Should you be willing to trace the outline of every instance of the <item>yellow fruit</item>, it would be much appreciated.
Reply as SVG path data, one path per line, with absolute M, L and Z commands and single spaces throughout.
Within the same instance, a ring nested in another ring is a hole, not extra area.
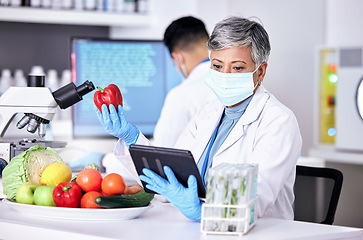
M 61 162 L 57 162 L 50 165 L 46 167 L 41 176 L 41 185 L 47 185 L 45 186 L 53 185 L 57 185 L 62 182 L 67 182 L 71 181 L 72 176 L 72 172 L 70 168 L 67 164 Z

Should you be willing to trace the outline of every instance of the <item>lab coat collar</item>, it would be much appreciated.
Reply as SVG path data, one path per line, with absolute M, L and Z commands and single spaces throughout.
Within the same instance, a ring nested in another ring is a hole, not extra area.
M 196 161 L 199 161 L 199 159 L 203 152 L 208 142 L 215 130 L 219 123 L 223 113 L 224 107 L 217 98 L 213 103 L 206 106 L 206 112 L 208 112 L 208 114 L 199 119 L 198 124 L 198 130 L 196 135 L 192 152 L 193 156 L 197 158 Z
M 261 85 L 260 85 L 253 97 L 245 112 L 242 116 L 240 120 L 242 123 L 242 125 L 246 125 L 251 123 L 255 121 L 258 117 L 262 111 L 266 103 L 269 98 L 269 94 L 266 92 L 265 88 Z
M 216 156 L 228 148 L 242 137 L 244 136 L 247 126 L 258 119 L 258 117 L 261 113 L 269 97 L 265 90 L 262 86 L 259 86 L 245 112 L 234 127 L 224 142 L 216 153 Z

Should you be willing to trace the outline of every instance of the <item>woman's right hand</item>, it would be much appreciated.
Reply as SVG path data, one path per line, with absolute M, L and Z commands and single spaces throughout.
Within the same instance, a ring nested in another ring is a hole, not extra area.
M 139 176 L 140 180 L 148 184 L 145 187 L 163 196 L 171 203 L 178 208 L 180 212 L 188 218 L 195 221 L 201 221 L 201 215 L 202 203 L 198 196 L 198 189 L 196 177 L 194 175 L 190 175 L 187 181 L 188 187 L 186 188 L 178 181 L 170 167 L 164 165 L 163 169 L 167 179 L 162 178 L 161 176 L 149 169 L 145 168 L 143 170 L 143 175 Z
M 135 125 L 131 124 L 126 120 L 122 106 L 118 104 L 118 113 L 115 108 L 112 104 L 107 107 L 107 105 L 103 103 L 102 108 L 102 114 L 98 109 L 96 110 L 98 118 L 101 124 L 106 131 L 110 134 L 114 136 L 123 140 L 128 148 L 131 144 L 135 144 L 138 138 L 139 134 L 139 129 Z

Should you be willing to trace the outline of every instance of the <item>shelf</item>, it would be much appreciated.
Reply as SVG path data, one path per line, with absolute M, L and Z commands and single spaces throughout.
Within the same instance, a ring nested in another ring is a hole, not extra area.
M 81 25 L 100 26 L 113 26 L 136 27 L 143 27 L 151 25 L 151 18 L 148 14 L 117 13 L 111 12 L 89 11 L 68 10 L 46 9 L 23 7 L 0 7 L 0 21 L 33 23 L 56 24 Z
M 333 146 L 318 146 L 320 147 L 315 147 L 309 150 L 309 155 L 310 157 L 314 157 L 321 158 L 326 160 L 326 162 L 334 162 L 339 163 L 352 164 L 363 165 L 363 152 L 352 152 L 335 149 L 335 147 Z

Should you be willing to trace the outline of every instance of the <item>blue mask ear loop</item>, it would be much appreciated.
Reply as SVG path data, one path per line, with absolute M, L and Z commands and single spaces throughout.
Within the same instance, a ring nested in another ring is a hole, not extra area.
M 184 77 L 185 78 L 189 77 L 188 76 L 188 74 L 186 70 L 185 63 L 180 53 L 178 53 L 177 56 L 180 62 L 180 66 L 182 74 Z
M 253 74 L 258 70 L 262 63 L 258 65 L 258 67 L 251 73 Z
M 252 91 L 255 91 L 257 87 L 261 85 L 261 82 L 257 81 L 257 83 L 254 87 L 254 90 Z M 253 74 L 258 70 L 262 63 L 258 65 L 258 67 L 251 73 Z
M 253 93 L 257 88 L 257 87 L 261 85 L 261 82 L 257 81 L 257 83 L 254 87 Z

